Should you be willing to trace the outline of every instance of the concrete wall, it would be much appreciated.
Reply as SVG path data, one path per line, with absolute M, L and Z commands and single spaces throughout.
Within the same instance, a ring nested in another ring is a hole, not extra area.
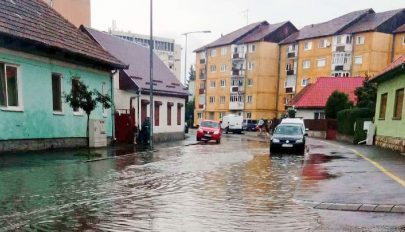
M 378 84 L 378 89 L 377 98 L 375 119 L 376 131 L 376 136 L 384 136 L 401 138 L 405 139 L 405 122 L 404 124 L 405 115 L 404 111 L 405 107 L 403 105 L 402 119 L 400 120 L 393 119 L 394 111 L 395 97 L 395 93 L 397 89 L 405 88 L 405 73 L 394 78 L 390 78 L 390 80 Z M 379 116 L 380 112 L 381 94 L 388 93 L 386 109 L 385 118 L 380 120 Z
M 315 119 L 315 113 L 318 112 L 320 113 L 325 111 L 321 110 L 307 109 L 306 109 L 297 109 L 296 117 L 306 119 Z
M 69 105 L 62 100 L 63 109 L 63 113 L 57 114 L 53 112 L 52 89 L 52 73 L 57 73 L 62 75 L 62 92 L 69 93 L 71 89 L 71 77 L 77 77 L 92 89 L 96 89 L 101 92 L 103 87 L 111 94 L 111 80 L 109 72 L 103 72 L 79 66 L 17 52 L 4 49 L 0 49 L 0 62 L 18 66 L 18 72 L 20 80 L 22 107 L 19 111 L 11 111 L 5 108 L 0 108 L 0 140 L 39 139 L 74 138 L 82 138 L 86 137 L 86 127 L 87 121 L 86 114 L 75 115 Z M 89 117 L 92 119 L 102 119 L 106 121 L 106 126 L 107 136 L 112 136 L 112 124 L 111 111 L 107 110 L 104 118 L 102 108 L 99 104 Z

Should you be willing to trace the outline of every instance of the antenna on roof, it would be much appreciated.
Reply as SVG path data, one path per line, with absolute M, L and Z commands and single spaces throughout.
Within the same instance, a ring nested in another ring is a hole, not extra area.
M 249 9 L 245 9 L 247 10 L 242 11 L 243 14 L 246 19 L 246 25 L 250 24 L 249 23 Z

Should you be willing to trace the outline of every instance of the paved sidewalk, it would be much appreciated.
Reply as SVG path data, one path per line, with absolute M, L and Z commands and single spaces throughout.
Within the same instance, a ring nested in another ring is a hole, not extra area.
M 303 166 L 301 181 L 297 187 L 295 198 L 299 202 L 318 209 L 347 210 L 352 211 L 387 212 L 405 213 L 405 156 L 391 151 L 372 146 L 360 146 L 332 141 L 327 141 L 309 138 L 308 141 L 309 152 L 306 154 Z

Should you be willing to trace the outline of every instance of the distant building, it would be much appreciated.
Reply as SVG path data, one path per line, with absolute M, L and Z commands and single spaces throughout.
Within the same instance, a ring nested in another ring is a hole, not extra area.
M 405 54 L 405 22 L 403 25 L 397 28 L 394 32 L 394 41 L 393 48 L 394 52 L 393 56 L 394 60 L 395 60 L 404 54 Z
M 404 100 L 405 76 L 405 54 L 399 57 L 380 74 L 370 80 L 378 84 L 377 98 L 375 115 L 376 135 L 376 145 L 402 152 L 405 152 L 405 127 Z
M 154 51 L 158 56 L 172 72 L 176 77 L 181 82 L 181 46 L 175 43 L 174 39 L 165 38 L 161 37 L 154 37 Z M 116 30 L 114 27 L 110 30 L 110 34 L 140 45 L 147 47 L 149 47 L 150 39 L 149 35 L 144 35 L 121 31 Z
M 75 25 L 77 28 L 81 25 L 87 26 L 91 26 L 91 0 L 42 0 L 52 7 L 65 18 Z
M 328 99 L 333 92 L 337 90 L 337 91 L 342 92 L 348 95 L 350 101 L 355 104 L 357 103 L 357 99 L 354 93 L 357 88 L 363 85 L 364 78 L 360 77 L 342 77 L 338 78 L 332 77 L 320 77 L 315 83 L 307 85 L 305 88 L 300 91 L 291 102 L 297 111 L 296 113 L 296 117 L 307 119 L 325 119 L 325 113 L 324 109 L 326 105 Z

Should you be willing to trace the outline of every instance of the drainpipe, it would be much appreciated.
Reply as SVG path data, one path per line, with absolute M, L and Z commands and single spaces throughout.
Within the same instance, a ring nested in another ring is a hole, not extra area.
M 247 44 L 246 47 L 245 64 L 245 73 L 243 82 L 244 88 L 243 102 L 244 102 L 242 114 L 243 118 L 245 118 L 245 113 L 247 101 L 246 99 L 247 99 L 246 87 L 247 85 L 247 70 L 248 72 L 247 68 L 248 58 L 249 48 L 249 44 Z
M 114 75 L 117 74 L 118 70 L 113 70 L 115 71 L 111 72 L 110 84 L 111 88 L 111 98 L 113 102 L 111 109 L 111 116 L 112 126 L 111 124 L 112 130 L 112 139 L 113 144 L 114 144 L 116 140 L 115 133 L 115 108 L 114 101 L 115 103 L 114 96 Z
M 277 86 L 276 103 L 276 118 L 278 118 L 278 111 L 279 103 L 280 87 L 281 71 L 281 46 L 278 46 L 279 49 L 278 54 L 278 75 Z
M 355 75 L 353 73 L 353 69 L 355 57 L 354 58 L 355 50 L 355 35 L 353 34 L 351 34 L 352 40 L 352 44 L 351 59 L 352 57 L 351 61 L 350 72 L 350 76 L 351 76 Z M 333 60 L 333 55 L 332 58 Z

